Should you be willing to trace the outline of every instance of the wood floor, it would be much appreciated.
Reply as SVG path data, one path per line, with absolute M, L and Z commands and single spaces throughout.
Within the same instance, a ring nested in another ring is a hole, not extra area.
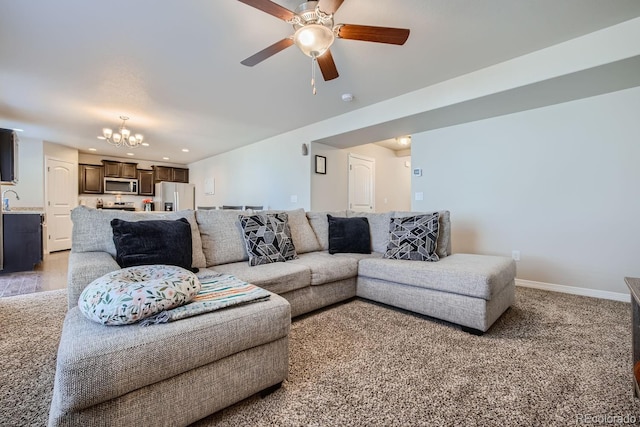
M 67 288 L 67 273 L 68 267 L 69 251 L 54 252 L 56 253 L 45 254 L 42 262 L 37 265 L 33 271 L 29 271 L 0 274 L 0 297 L 7 297 L 29 293 L 62 289 Z
M 42 273 L 41 279 L 42 281 L 39 291 L 44 291 L 67 288 L 67 276 L 69 255 L 70 251 L 66 250 L 67 251 L 61 251 L 44 254 L 43 261 L 36 266 L 35 271 L 38 271 Z

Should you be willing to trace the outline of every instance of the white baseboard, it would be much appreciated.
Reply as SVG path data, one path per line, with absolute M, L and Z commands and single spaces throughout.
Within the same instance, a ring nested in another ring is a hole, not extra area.
M 625 302 L 630 302 L 630 294 L 626 293 L 621 293 L 584 288 L 540 282 L 519 279 L 515 279 L 516 286 L 532 288 L 556 292 L 578 295 Z

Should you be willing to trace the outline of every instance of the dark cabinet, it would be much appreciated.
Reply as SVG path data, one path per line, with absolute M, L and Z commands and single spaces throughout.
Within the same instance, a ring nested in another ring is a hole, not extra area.
M 0 129 L 0 182 L 4 183 L 15 184 L 18 180 L 17 172 L 18 168 L 18 140 L 14 131 L 9 129 Z
M 173 179 L 173 168 L 169 167 L 161 166 L 153 166 L 153 169 L 155 177 L 155 181 L 159 182 L 160 181 L 166 181 L 171 182 Z
M 2 215 L 4 234 L 3 238 L 4 260 L 4 264 L 2 273 L 33 270 L 34 266 L 43 260 L 42 222 L 42 215 L 34 213 L 24 214 L 16 214 L 6 213 Z
M 104 177 L 125 178 L 137 178 L 137 163 L 126 163 L 114 161 L 107 160 L 103 160 L 104 170 Z
M 104 176 L 107 177 L 120 177 L 120 164 L 119 162 L 111 161 L 107 161 L 103 160 L 104 170 Z
M 154 172 L 153 170 L 138 170 L 138 182 L 139 180 L 138 189 L 138 194 L 148 196 L 154 196 L 155 191 Z
M 155 182 L 159 182 L 163 181 L 168 182 L 174 182 L 189 183 L 189 169 L 181 168 L 177 168 L 165 166 L 153 166 L 154 176 Z
M 137 178 L 137 164 L 135 163 L 121 163 L 121 167 L 120 176 L 122 178 Z
M 189 183 L 189 170 L 187 169 L 177 168 L 173 168 L 173 182 Z
M 103 176 L 104 168 L 101 166 L 95 165 L 79 164 L 79 185 L 80 193 L 95 194 L 103 194 L 103 182 L 104 174 Z

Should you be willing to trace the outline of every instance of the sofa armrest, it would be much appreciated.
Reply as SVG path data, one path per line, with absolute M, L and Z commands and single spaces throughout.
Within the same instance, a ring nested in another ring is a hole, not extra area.
M 68 287 L 67 291 L 68 295 L 68 305 L 69 309 L 77 305 L 78 299 L 84 288 L 94 280 L 110 272 L 120 269 L 120 267 L 112 256 L 106 252 L 71 252 L 69 256 L 68 281 Z

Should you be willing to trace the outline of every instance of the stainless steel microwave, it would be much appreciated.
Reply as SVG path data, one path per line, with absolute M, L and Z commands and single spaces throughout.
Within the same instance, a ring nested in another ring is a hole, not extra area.
M 109 194 L 138 194 L 138 179 L 120 178 L 108 178 L 104 178 L 104 188 L 103 192 Z

